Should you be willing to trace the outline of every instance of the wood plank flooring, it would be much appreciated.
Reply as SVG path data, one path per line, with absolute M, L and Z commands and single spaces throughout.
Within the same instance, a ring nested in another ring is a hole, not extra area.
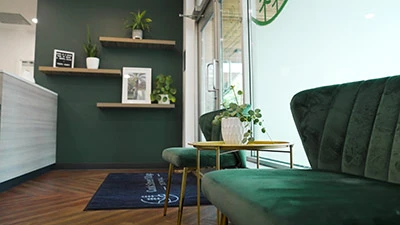
M 90 225 L 171 225 L 176 224 L 177 212 L 177 207 L 172 207 L 168 208 L 167 216 L 163 217 L 163 208 L 149 209 L 113 210 L 83 211 L 89 201 L 108 173 L 127 172 L 149 172 L 150 170 L 119 170 L 53 170 L 41 176 L 26 182 L 4 192 L 0 193 L 0 225 L 7 225 Z M 216 224 L 216 208 L 213 206 L 201 206 L 201 225 L 212 225 Z M 182 225 L 195 225 L 197 220 L 197 208 L 193 206 L 191 207 L 184 207 L 184 212 Z M 167 171 L 153 170 L 153 172 L 165 172 Z

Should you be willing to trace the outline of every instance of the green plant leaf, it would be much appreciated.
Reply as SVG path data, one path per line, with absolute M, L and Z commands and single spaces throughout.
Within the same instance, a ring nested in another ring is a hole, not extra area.
M 153 21 L 149 18 L 146 18 L 145 15 L 147 11 L 145 10 L 142 11 L 138 10 L 136 14 L 136 12 L 130 12 L 130 16 L 127 18 L 126 18 L 124 23 L 126 29 L 140 29 L 144 31 L 150 31 L 150 23 Z
M 247 104 L 239 104 L 238 97 L 244 94 L 241 90 L 235 92 L 235 88 L 232 84 L 229 89 L 229 90 L 233 92 L 235 98 L 235 102 L 225 102 L 224 100 L 223 105 L 226 110 L 222 112 L 218 115 L 214 117 L 213 124 L 221 123 L 222 118 L 235 117 L 239 118 L 241 122 L 246 122 L 245 127 L 248 129 L 244 135 L 243 143 L 250 141 L 248 142 L 254 141 L 253 133 L 251 129 L 251 124 L 256 126 L 260 126 L 261 132 L 265 133 L 266 131 L 265 127 L 262 126 L 262 115 L 260 109 L 256 109 L 252 110 L 251 105 Z
M 155 78 L 155 84 L 151 95 L 152 95 L 154 99 L 157 99 L 160 94 L 168 94 L 168 96 L 171 102 L 176 102 L 176 97 L 173 95 L 175 95 L 177 91 L 176 88 L 172 87 L 171 85 L 173 82 L 172 76 L 170 75 L 158 74 Z
M 83 47 L 87 57 L 97 57 L 98 52 L 97 49 L 97 45 L 92 43 L 90 29 L 89 25 L 87 25 L 87 28 L 86 43 L 83 44 Z

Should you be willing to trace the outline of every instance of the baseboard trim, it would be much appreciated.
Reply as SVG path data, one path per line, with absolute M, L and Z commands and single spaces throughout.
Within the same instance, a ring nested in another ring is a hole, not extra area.
M 9 180 L 2 183 L 0 183 L 0 193 L 27 181 L 35 178 L 52 170 L 59 169 L 168 169 L 168 163 L 139 164 L 125 163 L 57 163 L 31 172 Z
M 168 168 L 168 164 L 166 163 L 141 164 L 123 163 L 58 163 L 55 165 L 55 169 L 157 169 L 161 168 L 163 169 Z
M 52 164 L 52 165 L 47 166 L 37 170 L 31 172 L 12 179 L 8 180 L 4 182 L 0 183 L 0 193 L 27 181 L 37 177 L 50 171 L 54 169 L 55 165 L 56 164 Z

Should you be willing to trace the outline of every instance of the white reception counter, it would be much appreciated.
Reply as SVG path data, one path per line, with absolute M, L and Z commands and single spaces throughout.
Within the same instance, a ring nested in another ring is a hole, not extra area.
M 0 69 L 0 183 L 50 165 L 55 164 L 56 150 L 57 103 L 58 94 L 52 91 L 14 75 L 5 72 Z

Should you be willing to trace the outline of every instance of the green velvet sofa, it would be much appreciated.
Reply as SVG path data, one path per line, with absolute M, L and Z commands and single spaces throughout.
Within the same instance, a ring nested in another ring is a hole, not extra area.
M 400 79 L 400 75 L 382 78 L 322 87 L 303 91 L 295 95 L 290 104 L 292 114 L 312 169 L 285 169 L 281 170 L 265 169 L 261 170 L 251 169 L 219 170 L 206 173 L 202 180 L 202 192 L 234 225 L 382 225 L 400 224 Z

